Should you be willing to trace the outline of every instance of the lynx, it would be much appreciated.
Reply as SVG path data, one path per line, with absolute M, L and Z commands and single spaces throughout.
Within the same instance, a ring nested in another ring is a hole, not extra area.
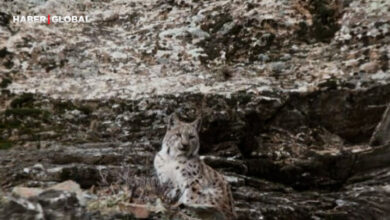
M 177 205 L 182 205 L 189 208 L 197 213 L 210 213 L 204 210 L 214 210 L 214 213 L 219 213 L 211 219 L 235 219 L 236 214 L 234 213 L 232 194 L 229 185 L 223 175 L 204 163 L 199 157 L 199 132 L 202 120 L 198 119 L 191 123 L 180 121 L 177 115 L 173 114 L 169 118 L 167 130 L 163 141 L 161 150 L 156 155 L 154 161 L 154 166 L 161 184 L 172 184 L 172 189 L 169 194 L 170 197 L 177 197 L 178 201 Z

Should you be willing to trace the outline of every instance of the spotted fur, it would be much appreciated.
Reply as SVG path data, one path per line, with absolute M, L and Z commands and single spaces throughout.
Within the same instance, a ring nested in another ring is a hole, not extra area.
M 169 196 L 179 198 L 179 203 L 191 208 L 198 209 L 210 208 L 221 213 L 221 219 L 235 219 L 235 214 L 233 206 L 233 201 L 230 187 L 223 175 L 218 172 L 203 162 L 199 157 L 199 132 L 201 123 L 199 119 L 191 123 L 186 123 L 179 120 L 176 115 L 172 115 L 169 120 L 166 134 L 163 141 L 161 150 L 156 155 L 154 161 L 154 166 L 158 176 L 160 183 L 168 183 L 172 185 L 172 189 Z

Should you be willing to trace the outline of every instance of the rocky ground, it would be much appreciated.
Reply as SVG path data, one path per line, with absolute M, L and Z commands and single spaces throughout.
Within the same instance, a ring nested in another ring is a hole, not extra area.
M 386 219 L 390 214 L 390 180 L 389 109 L 385 111 L 390 101 L 389 46 L 390 4 L 387 0 L 345 1 L 330 0 L 260 1 L 132 1 L 116 0 L 94 1 L 15 0 L 0 2 L 0 70 L 1 74 L 0 123 L 0 219 L 92 219 L 173 218 L 160 188 L 156 187 L 151 163 L 165 133 L 165 117 L 175 111 L 186 121 L 202 114 L 201 153 L 207 163 L 224 173 L 233 186 L 236 209 L 242 219 Z M 12 22 L 12 15 L 88 15 L 93 21 L 88 24 L 25 24 Z

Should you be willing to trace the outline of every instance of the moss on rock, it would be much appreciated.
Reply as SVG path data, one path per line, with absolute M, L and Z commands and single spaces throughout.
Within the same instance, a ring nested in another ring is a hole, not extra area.
M 12 83 L 12 80 L 8 78 L 4 78 L 1 82 L 0 84 L 0 88 L 5 88 L 10 84 Z
M 20 108 L 24 106 L 31 106 L 33 104 L 34 98 L 32 93 L 25 93 L 23 94 L 11 101 L 10 107 L 11 106 L 13 108 Z
M 12 148 L 13 144 L 11 141 L 3 140 L 0 139 L 0 150 L 6 150 Z

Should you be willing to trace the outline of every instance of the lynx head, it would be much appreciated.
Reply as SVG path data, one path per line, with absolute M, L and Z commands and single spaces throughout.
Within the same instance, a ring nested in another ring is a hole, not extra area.
M 169 118 L 168 122 L 167 131 L 164 138 L 163 143 L 163 148 L 165 147 L 169 155 L 176 156 L 183 156 L 190 157 L 198 155 L 200 145 L 198 132 L 199 132 L 201 124 L 201 119 L 199 118 L 192 123 L 188 123 L 180 121 L 180 120 L 176 114 L 172 114 Z

